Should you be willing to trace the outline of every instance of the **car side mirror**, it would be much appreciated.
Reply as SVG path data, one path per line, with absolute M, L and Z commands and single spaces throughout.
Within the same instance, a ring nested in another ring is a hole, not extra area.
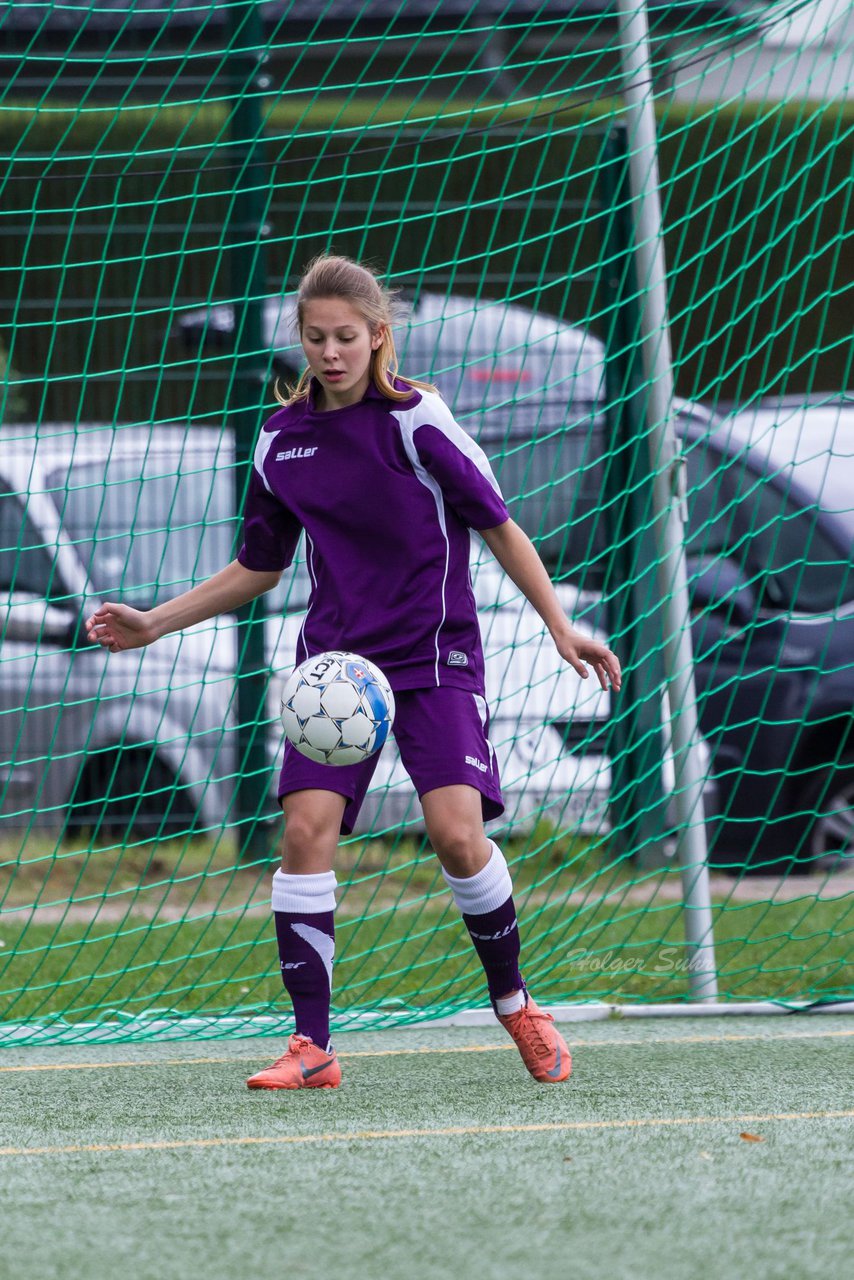
M 3 639 L 35 644 L 41 641 L 72 645 L 77 631 L 78 616 L 75 610 L 54 605 L 42 597 L 28 592 L 0 593 L 0 635 Z
M 687 563 L 689 592 L 693 609 L 723 614 L 731 624 L 743 627 L 754 621 L 757 607 L 756 594 L 741 568 L 731 560 L 722 556 L 689 558 Z

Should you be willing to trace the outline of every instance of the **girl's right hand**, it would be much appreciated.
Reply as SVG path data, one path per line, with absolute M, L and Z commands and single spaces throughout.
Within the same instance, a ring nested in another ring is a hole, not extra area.
M 159 638 L 159 633 L 153 624 L 151 611 L 141 611 L 120 603 L 107 602 L 85 621 L 85 625 L 88 638 L 91 642 L 99 644 L 113 653 L 147 645 Z

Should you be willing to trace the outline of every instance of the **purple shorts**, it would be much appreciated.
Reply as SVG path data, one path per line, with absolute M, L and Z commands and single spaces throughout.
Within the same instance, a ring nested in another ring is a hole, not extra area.
M 488 738 L 489 714 L 484 697 L 454 687 L 432 687 L 395 693 L 396 709 L 393 732 L 404 767 L 412 780 L 419 796 L 442 786 L 468 784 L 481 792 L 484 821 L 495 819 L 504 812 L 495 753 Z M 340 794 L 348 800 L 342 820 L 342 833 L 351 833 L 381 755 L 377 753 L 357 765 L 334 766 L 312 762 L 287 741 L 278 788 L 279 797 L 304 789 L 322 789 Z

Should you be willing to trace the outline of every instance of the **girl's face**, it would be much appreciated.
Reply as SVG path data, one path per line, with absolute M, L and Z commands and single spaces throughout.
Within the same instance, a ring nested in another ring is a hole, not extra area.
M 317 405 L 322 409 L 334 409 L 358 403 L 368 389 L 372 353 L 381 345 L 384 334 L 383 328 L 372 334 L 367 321 L 352 304 L 341 298 L 321 298 L 306 302 L 303 309 L 301 341 L 309 367 L 321 387 Z

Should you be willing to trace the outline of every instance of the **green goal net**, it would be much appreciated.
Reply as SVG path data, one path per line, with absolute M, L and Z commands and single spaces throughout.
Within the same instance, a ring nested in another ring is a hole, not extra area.
M 544 1005 L 685 1004 L 706 999 L 794 1008 L 851 999 L 854 914 L 854 386 L 850 319 L 854 21 L 847 2 L 649 3 L 646 69 L 633 71 L 625 4 L 359 0 L 152 6 L 130 0 L 18 3 L 0 5 L 0 232 L 0 1044 L 279 1033 L 290 1025 L 268 903 L 282 825 L 274 790 L 283 739 L 278 707 L 311 587 L 303 556 L 256 606 L 114 657 L 86 643 L 81 620 L 107 598 L 149 607 L 206 578 L 233 558 L 255 436 L 274 407 L 273 380 L 300 374 L 292 295 L 305 264 L 329 249 L 372 262 L 400 292 L 402 369 L 433 381 L 490 458 L 512 514 L 536 545 L 576 626 L 610 639 L 627 673 L 615 698 L 563 670 L 540 620 L 474 538 L 472 569 L 507 813 L 491 830 L 512 866 L 527 979 Z M 484 977 L 425 837 L 419 804 L 392 745 L 383 756 L 356 831 L 339 846 L 335 1018 L 337 1029 L 441 1018 L 486 1005 Z M 650 192 L 660 201 L 667 307 L 657 329 L 649 330 L 650 256 L 659 234 L 638 216 Z M 642 135 L 630 91 L 654 107 L 656 145 Z

